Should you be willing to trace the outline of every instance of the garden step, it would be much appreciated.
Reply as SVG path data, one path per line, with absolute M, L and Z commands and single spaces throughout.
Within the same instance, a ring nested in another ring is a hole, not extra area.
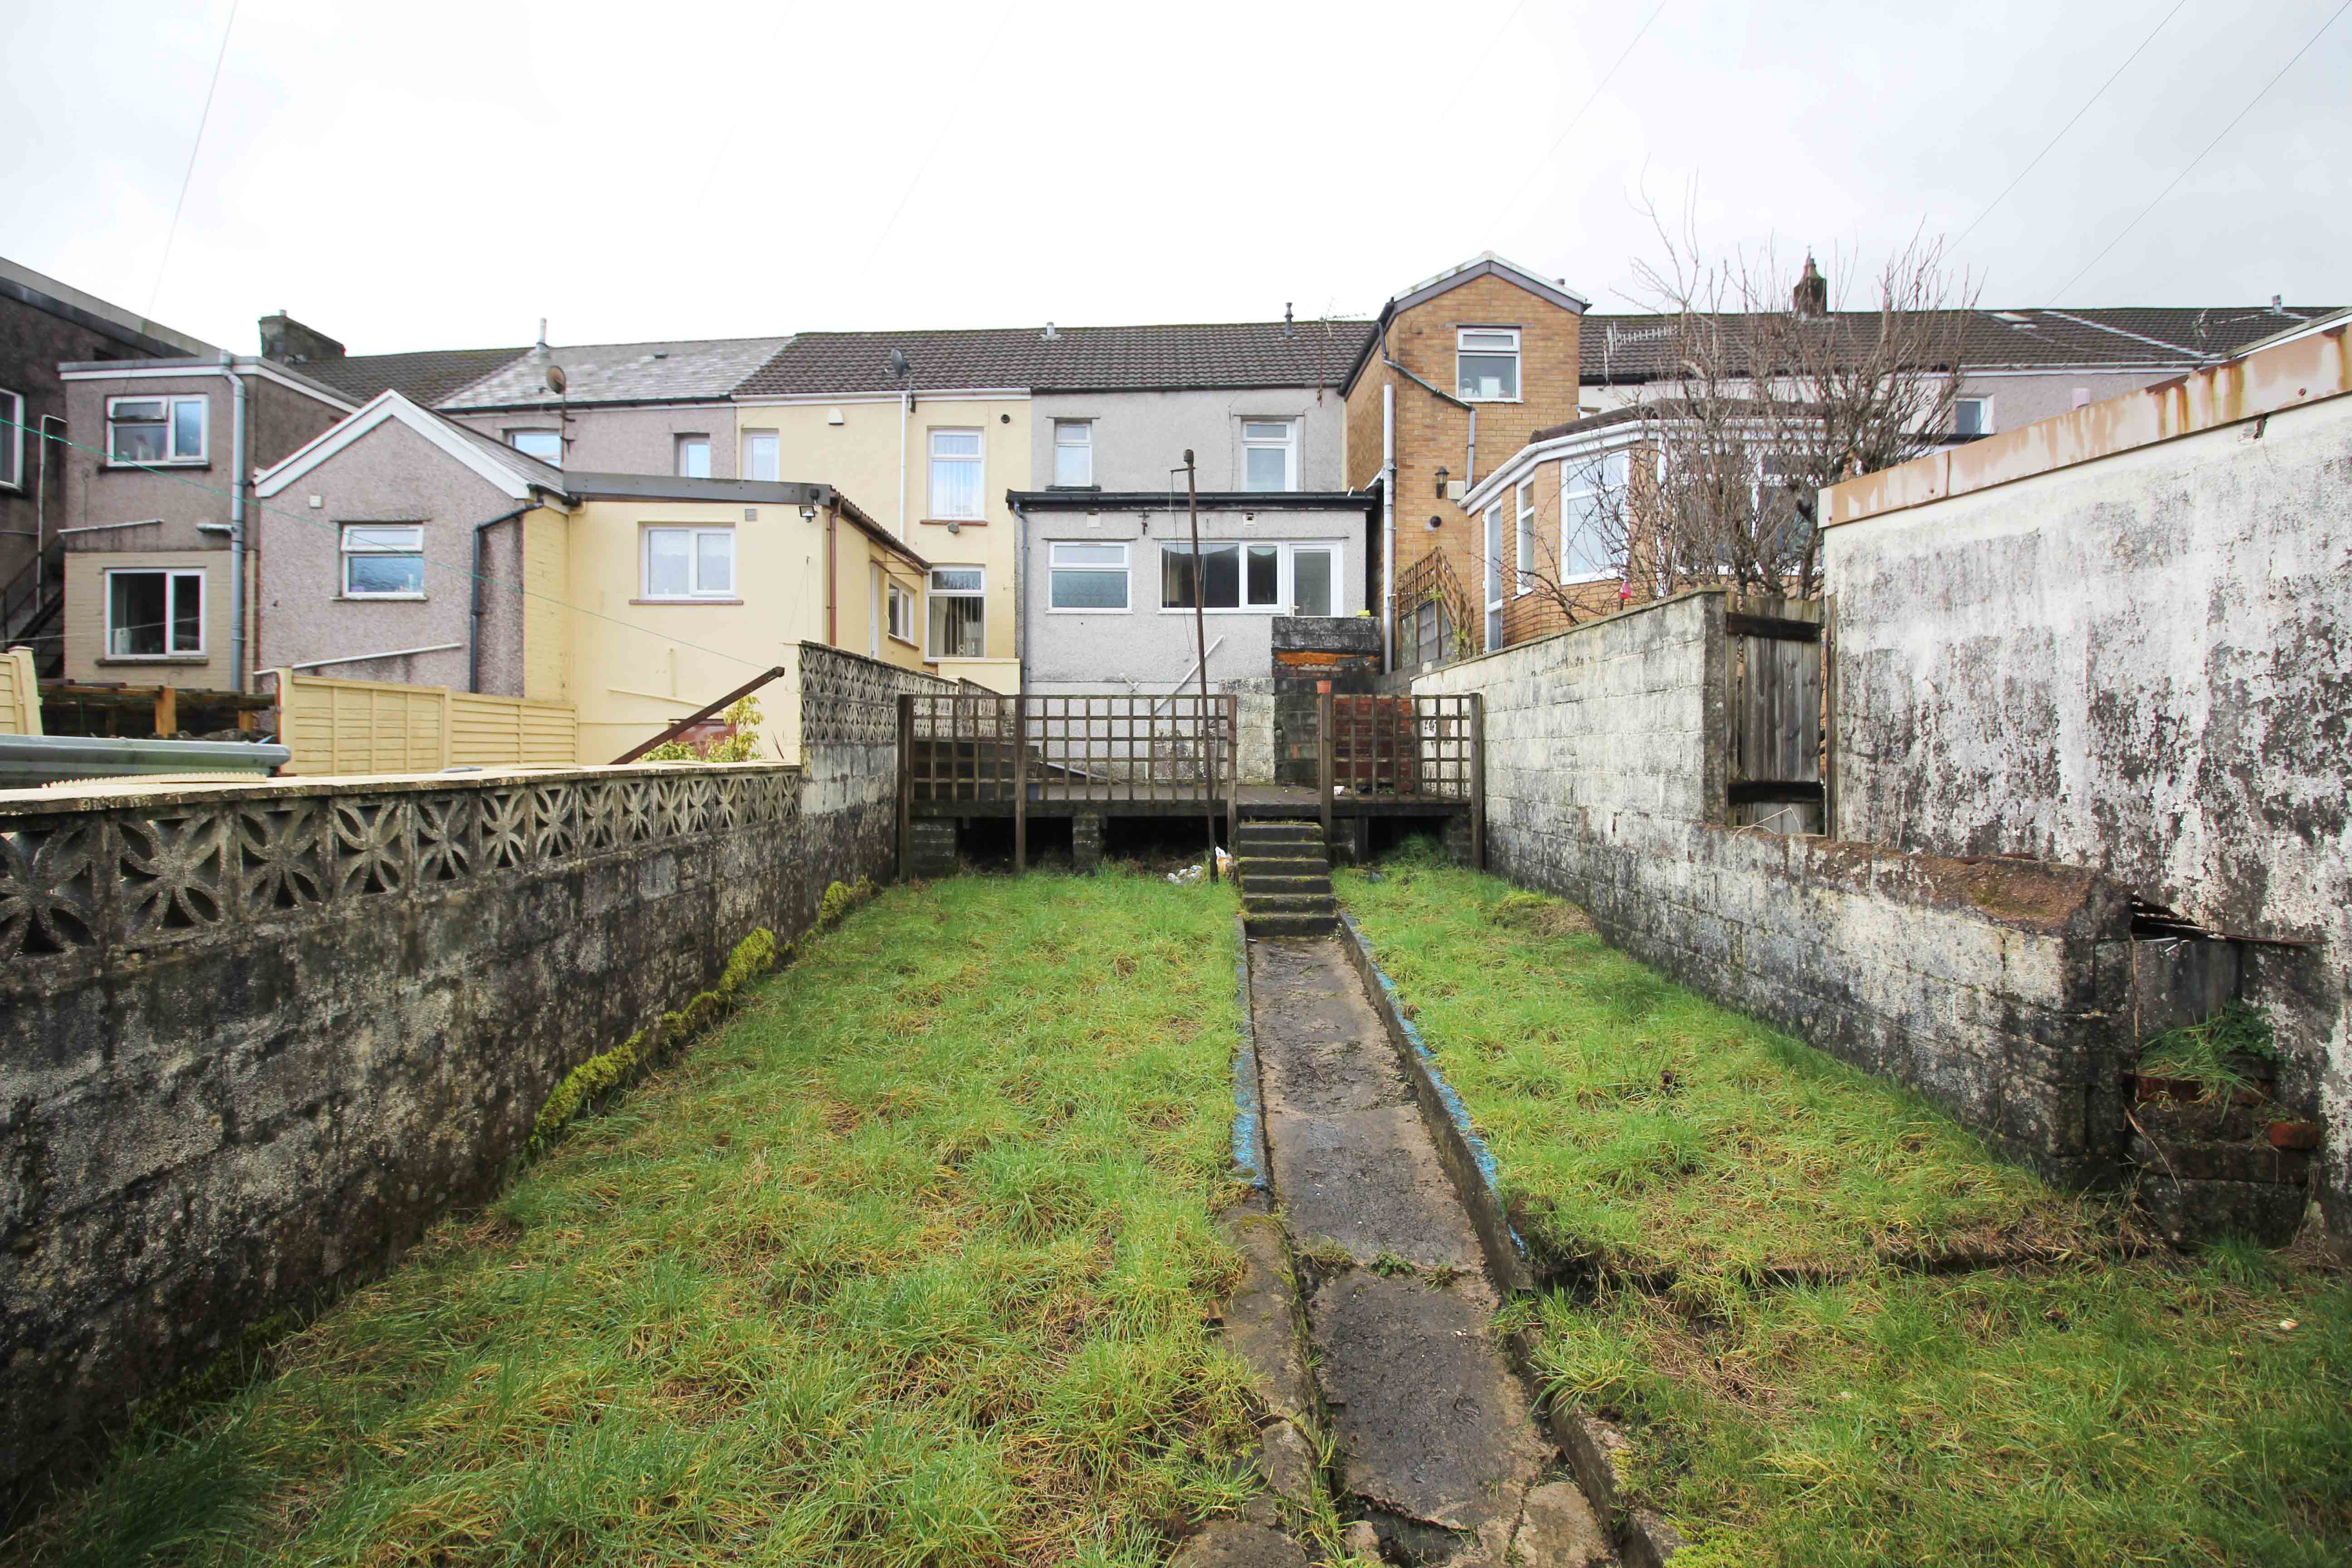
M 1240 826 L 1238 840 L 1243 846 L 1256 843 L 1308 843 L 1321 847 L 1322 832 L 1319 823 L 1245 821 Z
M 1257 914 L 1244 912 L 1244 927 L 1249 936 L 1265 938 L 1324 936 L 1332 932 L 1337 927 L 1337 914 L 1307 915 L 1303 914 Z
M 1263 894 L 1309 893 L 1329 898 L 1333 891 L 1330 875 L 1318 865 L 1313 872 L 1273 872 L 1251 870 L 1243 872 L 1242 886 L 1244 899 Z

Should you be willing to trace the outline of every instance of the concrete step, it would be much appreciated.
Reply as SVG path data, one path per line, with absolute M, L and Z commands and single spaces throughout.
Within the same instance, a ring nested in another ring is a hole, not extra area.
M 1283 843 L 1254 845 L 1244 843 L 1238 847 L 1237 858 L 1244 865 L 1261 863 L 1304 864 L 1328 866 L 1328 858 L 1322 846 Z
M 1328 935 L 1337 928 L 1336 915 L 1306 915 L 1293 914 L 1262 915 L 1244 912 L 1245 931 L 1253 937 L 1311 937 Z
M 1266 842 L 1311 842 L 1320 846 L 1322 839 L 1320 822 L 1243 821 L 1239 829 L 1239 842 L 1245 844 Z
M 1312 894 L 1329 899 L 1334 892 L 1328 872 L 1319 869 L 1313 872 L 1286 873 L 1248 872 L 1242 877 L 1242 889 L 1245 899 L 1266 894 Z
M 1244 890 L 1243 902 L 1244 914 L 1253 916 L 1291 914 L 1330 916 L 1336 913 L 1336 901 L 1328 894 L 1254 894 Z

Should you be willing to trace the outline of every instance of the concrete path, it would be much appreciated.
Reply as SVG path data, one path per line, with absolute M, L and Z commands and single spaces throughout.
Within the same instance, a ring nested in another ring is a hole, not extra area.
M 1610 1561 L 1600 1528 L 1556 1452 L 1537 1431 L 1525 1391 L 1487 1330 L 1497 1303 L 1475 1234 L 1415 1106 L 1396 1056 L 1337 938 L 1253 939 L 1249 942 L 1253 1005 L 1276 1208 L 1300 1268 L 1320 1388 L 1339 1436 L 1341 1514 L 1369 1521 L 1391 1561 L 1500 1567 L 1507 1563 L 1580 1568 Z

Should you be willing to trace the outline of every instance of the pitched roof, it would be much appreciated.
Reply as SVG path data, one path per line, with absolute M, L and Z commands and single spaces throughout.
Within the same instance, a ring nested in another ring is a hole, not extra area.
M 1360 320 L 1057 328 L 1050 338 L 1040 328 L 802 333 L 740 388 L 743 396 L 898 392 L 906 382 L 890 374 L 889 355 L 894 348 L 906 353 L 915 392 L 1021 387 L 1042 392 L 1337 385 L 1369 338 L 1372 324 Z
M 2226 354 L 2330 308 L 2247 306 L 2206 308 L 1978 309 L 1965 312 L 1961 339 L 1963 366 L 1981 373 L 2004 368 L 2110 367 L 2178 364 L 2185 368 Z M 1647 383 L 1671 374 L 1672 319 L 1656 314 L 1587 315 L 1580 325 L 1581 379 L 1586 383 Z M 1842 311 L 1830 316 L 1832 329 L 1861 337 L 1875 334 L 1876 311 Z M 1731 316 L 1733 324 L 1750 318 Z
M 302 476 L 384 423 L 396 422 L 410 428 L 512 498 L 527 501 L 535 490 L 562 495 L 566 486 L 562 471 L 419 405 L 395 390 L 386 389 L 255 479 L 255 493 L 264 498 L 274 497 Z
M 548 366 L 561 365 L 569 383 L 563 398 L 572 405 L 723 399 L 791 339 L 783 336 L 768 337 L 556 346 L 525 351 L 470 384 L 445 397 L 439 406 L 454 410 L 551 405 L 559 401 L 545 384 Z
M 446 350 L 366 355 L 302 362 L 296 369 L 362 403 L 390 389 L 422 405 L 433 406 L 527 352 L 523 347 Z

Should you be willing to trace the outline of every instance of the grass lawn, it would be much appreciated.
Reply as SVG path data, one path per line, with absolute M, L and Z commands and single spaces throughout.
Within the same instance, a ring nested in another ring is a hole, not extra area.
M 570 1137 L 487 1213 L 447 1223 L 389 1277 L 352 1295 L 276 1352 L 268 1373 L 184 1427 L 132 1439 L 97 1486 L 14 1543 L 37 1560 L 86 1563 L 1120 1563 L 1160 1561 L 1169 1528 L 1240 1500 L 1250 1429 L 1239 1369 L 1219 1356 L 1203 1319 L 1235 1269 L 1209 1221 L 1228 1184 L 1229 1064 L 1237 1029 L 1230 891 L 1118 875 L 953 879 L 887 892 L 756 990 L 747 1011 Z
M 1540 1367 L 1551 1383 L 1633 1436 L 1633 1492 L 1679 1522 L 1696 1545 L 1677 1564 L 2342 1563 L 2352 1553 L 2352 1287 L 2248 1246 L 2224 1245 L 2198 1258 L 2104 1256 L 2123 1218 L 2112 1205 L 2055 1194 L 1917 1099 L 1685 991 L 1602 944 L 1570 907 L 1433 860 L 1407 856 L 1370 877 L 1342 872 L 1339 888 L 1496 1156 L 1507 1197 L 1538 1251 L 1592 1265 L 1593 1290 L 1508 1309 L 1541 1324 Z M 2025 1247 L 2042 1261 L 1937 1277 L 1888 1267 L 1890 1254 Z

